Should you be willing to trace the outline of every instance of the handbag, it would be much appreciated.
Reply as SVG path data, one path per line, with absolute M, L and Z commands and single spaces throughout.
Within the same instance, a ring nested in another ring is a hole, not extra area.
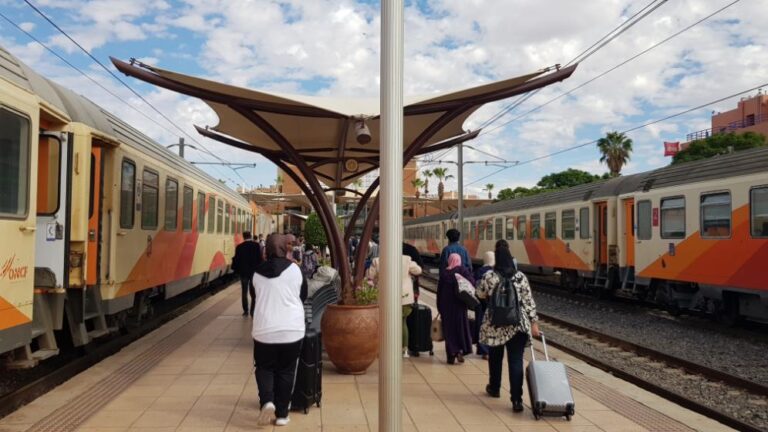
M 432 341 L 437 342 L 444 341 L 444 338 L 442 325 L 442 321 L 439 313 L 432 321 L 431 330 L 431 337 Z
M 470 309 L 474 310 L 480 303 L 475 294 L 475 289 L 471 282 L 461 275 L 456 272 L 455 276 L 457 283 L 457 297 Z
M 503 277 L 502 282 L 494 291 L 489 301 L 490 324 L 496 327 L 516 326 L 520 324 L 521 318 L 519 301 L 515 287 L 510 278 Z

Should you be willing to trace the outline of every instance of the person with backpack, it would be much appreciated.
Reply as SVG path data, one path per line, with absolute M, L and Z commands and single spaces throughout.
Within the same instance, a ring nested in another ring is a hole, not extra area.
M 483 299 L 474 310 L 475 314 L 475 325 L 472 329 L 473 333 L 473 341 L 477 341 L 476 346 L 476 352 L 485 360 L 489 360 L 489 354 L 488 347 L 480 342 L 479 335 L 480 327 L 483 321 L 487 307 L 487 300 Z M 486 273 L 493 271 L 495 263 L 495 253 L 492 251 L 486 251 L 483 257 L 483 266 L 476 269 L 474 273 L 474 277 L 476 281 L 480 281 Z
M 487 299 L 487 310 L 480 328 L 480 343 L 489 346 L 489 383 L 486 387 L 486 393 L 491 397 L 500 398 L 500 392 L 504 350 L 507 349 L 511 399 L 515 413 L 523 411 L 523 352 L 531 337 L 539 337 L 538 316 L 528 280 L 524 274 L 517 270 L 509 249 L 502 246 L 495 249 L 495 264 L 493 270 L 485 274 L 476 287 L 476 295 L 481 299 Z
M 300 263 L 300 267 L 303 274 L 305 278 L 310 279 L 312 278 L 318 266 L 318 261 L 317 254 L 311 244 L 307 242 L 305 245 L 305 250 L 301 258 Z

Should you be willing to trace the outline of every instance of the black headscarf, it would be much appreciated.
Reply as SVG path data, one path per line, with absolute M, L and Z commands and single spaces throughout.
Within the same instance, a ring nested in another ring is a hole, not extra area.
M 517 272 L 514 260 L 509 249 L 503 246 L 496 248 L 495 253 L 495 262 L 494 271 L 495 271 L 505 277 L 510 277 L 514 276 Z

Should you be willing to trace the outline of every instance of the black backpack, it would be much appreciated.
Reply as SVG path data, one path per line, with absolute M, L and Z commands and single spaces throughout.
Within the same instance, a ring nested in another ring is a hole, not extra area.
M 516 326 L 520 324 L 521 320 L 520 306 L 517 292 L 511 279 L 500 275 L 502 279 L 500 284 L 494 291 L 489 302 L 490 320 L 490 324 L 496 327 Z

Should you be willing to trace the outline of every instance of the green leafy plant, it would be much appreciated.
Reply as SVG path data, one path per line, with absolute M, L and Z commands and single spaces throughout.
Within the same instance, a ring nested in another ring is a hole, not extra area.
M 367 279 L 364 279 L 363 286 L 357 289 L 355 293 L 355 299 L 357 305 L 368 305 L 377 304 L 378 298 L 378 289 L 372 282 Z
M 307 242 L 318 247 L 320 251 L 324 251 L 328 243 L 324 228 L 317 213 L 312 212 L 308 217 L 305 223 L 304 234 Z

